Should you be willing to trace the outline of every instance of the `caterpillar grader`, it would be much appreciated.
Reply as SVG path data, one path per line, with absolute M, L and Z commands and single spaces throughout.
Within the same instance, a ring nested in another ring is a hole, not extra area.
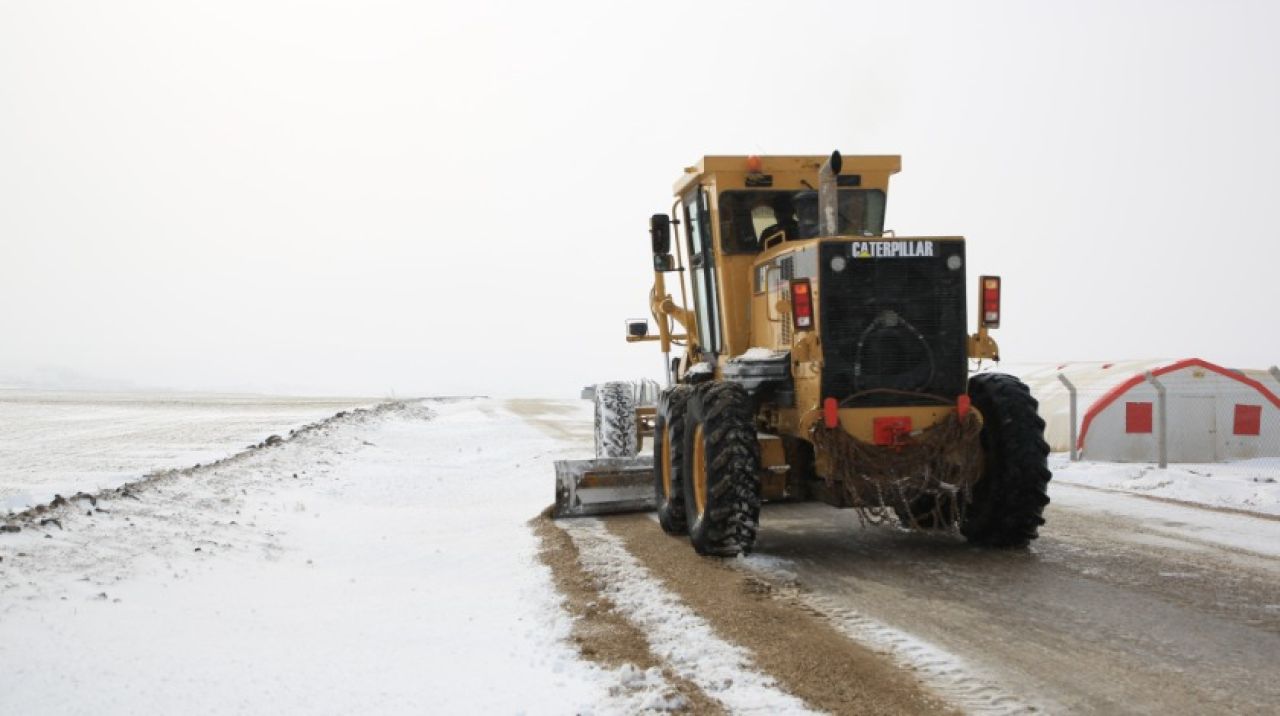
M 756 539 L 762 501 L 814 500 L 859 511 L 872 522 L 892 522 L 906 528 L 956 530 L 975 545 L 1022 548 L 1038 536 L 1050 478 L 1043 422 L 1027 386 L 1008 374 L 970 371 L 971 361 L 999 360 L 998 347 L 989 332 L 1000 325 L 1000 277 L 978 277 L 976 331 L 967 330 L 965 239 L 957 236 L 900 237 L 883 229 L 889 178 L 900 170 L 900 156 L 843 156 L 837 151 L 829 156 L 706 156 L 676 181 L 671 213 L 651 216 L 653 286 L 648 299 L 657 334 L 646 320 L 627 321 L 627 341 L 659 344 L 667 386 L 652 400 L 633 383 L 606 383 L 589 390 L 596 407 L 596 459 L 557 462 L 556 516 L 574 516 L 656 508 L 658 521 L 669 534 L 686 534 L 700 554 L 727 556 L 749 553 Z M 651 438 L 651 455 L 638 455 L 645 437 Z

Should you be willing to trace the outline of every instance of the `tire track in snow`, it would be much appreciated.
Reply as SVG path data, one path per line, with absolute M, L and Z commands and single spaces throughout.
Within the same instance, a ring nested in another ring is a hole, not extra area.
M 796 587 L 796 575 L 784 567 L 785 561 L 757 555 L 738 561 L 746 570 L 793 587 L 791 597 L 820 614 L 845 636 L 868 647 L 886 652 L 900 665 L 916 672 L 920 681 L 951 704 L 967 713 L 985 716 L 1002 716 L 1041 713 L 1056 710 L 1046 704 L 1033 702 L 1006 691 L 995 678 L 940 647 L 839 604 L 834 599 L 804 591 Z
M 723 708 L 693 684 L 675 674 L 652 651 L 646 636 L 632 621 L 618 611 L 609 598 L 601 592 L 598 578 L 582 566 L 578 549 L 571 536 L 552 521 L 550 508 L 529 523 L 540 541 L 539 558 L 549 569 L 556 589 L 562 597 L 561 608 L 573 622 L 570 638 L 581 655 L 617 680 L 605 699 L 592 708 L 592 713 L 624 715 L 678 711 L 723 716 Z
M 675 673 L 693 683 L 732 712 L 742 714 L 815 714 L 804 702 L 780 689 L 775 680 L 753 668 L 750 654 L 744 649 L 718 637 L 708 623 L 659 583 L 624 546 L 622 539 L 609 532 L 598 519 L 581 519 L 560 523 L 577 545 L 583 567 L 601 580 L 601 591 L 610 598 L 621 613 L 634 622 L 646 636 L 653 652 L 665 661 Z

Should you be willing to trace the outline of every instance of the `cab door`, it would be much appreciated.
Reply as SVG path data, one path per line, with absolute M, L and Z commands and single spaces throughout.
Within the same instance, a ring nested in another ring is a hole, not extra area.
M 722 349 L 722 330 L 717 295 L 717 286 L 706 192 L 695 186 L 682 200 L 683 211 L 688 245 L 689 269 L 699 341 L 703 359 L 714 361 Z

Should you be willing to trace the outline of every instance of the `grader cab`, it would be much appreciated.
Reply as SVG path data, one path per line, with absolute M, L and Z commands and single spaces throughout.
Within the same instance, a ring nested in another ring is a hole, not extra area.
M 997 373 L 970 374 L 970 360 L 998 359 L 998 347 L 988 333 L 1000 323 L 1000 278 L 979 276 L 976 331 L 966 330 L 966 242 L 959 236 L 899 237 L 883 229 L 889 178 L 900 170 L 899 156 L 843 157 L 837 152 L 829 156 L 706 157 L 677 180 L 671 214 L 653 215 L 650 224 L 654 278 L 649 307 L 658 329 L 651 335 L 646 321 L 629 322 L 627 341 L 659 343 L 667 384 L 652 407 L 640 406 L 628 383 L 605 384 L 595 389 L 597 461 L 568 461 L 558 465 L 557 514 L 572 516 L 655 506 L 663 529 L 688 536 L 699 553 L 718 555 L 749 553 L 755 540 L 762 500 L 818 500 L 915 529 L 956 529 L 973 543 L 1000 547 L 1025 545 L 1037 535 L 1048 496 L 1047 446 L 1034 398 L 1018 379 Z M 637 456 L 644 435 L 652 435 L 652 457 Z M 678 298 L 666 286 L 672 276 Z

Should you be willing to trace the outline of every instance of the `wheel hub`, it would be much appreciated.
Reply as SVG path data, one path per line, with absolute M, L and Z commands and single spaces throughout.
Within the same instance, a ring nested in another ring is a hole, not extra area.
M 696 513 L 700 518 L 705 514 L 707 501 L 707 481 L 706 456 L 703 426 L 700 424 L 695 427 L 692 462 L 693 482 Z
M 661 474 L 664 493 L 664 497 L 669 501 L 672 496 L 672 484 L 671 473 L 672 469 L 671 460 L 671 438 L 668 431 L 664 429 L 662 436 L 661 461 Z

